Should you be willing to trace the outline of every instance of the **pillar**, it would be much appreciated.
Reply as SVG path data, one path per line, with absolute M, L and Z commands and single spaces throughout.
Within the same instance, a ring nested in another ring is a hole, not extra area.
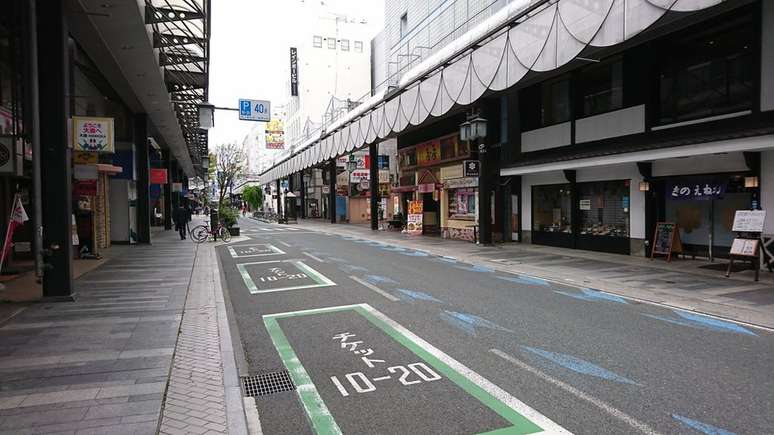
M 479 243 L 483 245 L 488 245 L 492 243 L 491 189 L 489 161 L 487 149 L 487 145 L 479 140 L 476 141 L 479 143 L 478 147 L 480 164 L 479 187 Z
M 304 179 L 304 171 L 301 171 L 300 176 L 300 198 L 301 208 L 300 217 L 304 220 L 306 217 L 306 197 L 305 199 L 306 193 L 306 187 Z
M 168 149 L 162 151 L 163 155 L 164 164 L 167 170 L 167 182 L 163 185 L 164 209 L 164 230 L 172 230 L 172 211 L 171 184 L 172 162 L 172 158 Z
M 328 166 L 329 176 L 329 185 L 328 206 L 330 217 L 330 222 L 335 225 L 336 221 L 336 159 L 331 159 Z
M 134 115 L 134 140 L 135 150 L 137 205 L 136 207 L 137 217 L 137 243 L 150 243 L 151 214 L 150 205 L 149 178 L 149 156 L 147 114 L 143 113 L 139 113 Z
M 39 70 L 44 72 L 39 78 L 39 99 L 45 103 L 40 106 L 41 178 L 43 213 L 43 248 L 47 250 L 46 265 L 43 280 L 43 298 L 71 300 L 73 288 L 72 204 L 71 181 L 71 155 L 68 143 L 69 96 L 68 57 L 68 31 L 66 21 L 68 15 L 63 0 L 46 1 L 45 7 L 37 7 L 38 51 Z
M 277 196 L 276 201 L 276 212 L 278 216 L 278 219 L 281 219 L 281 209 L 282 211 L 281 204 L 281 183 L 280 179 L 276 179 L 276 192 Z
M 170 191 L 171 203 L 173 210 L 177 208 L 180 203 L 179 198 L 180 200 L 178 192 L 173 192 L 172 185 L 173 183 L 178 182 L 179 177 L 178 162 L 172 158 L 169 163 L 169 168 L 170 168 L 168 176 L 169 186 Z
M 379 192 L 378 167 L 377 163 L 378 157 L 378 143 L 369 144 L 369 158 L 370 162 L 369 173 L 370 183 L 369 181 L 370 193 L 369 203 L 370 207 L 370 222 L 372 230 L 378 230 L 378 212 Z

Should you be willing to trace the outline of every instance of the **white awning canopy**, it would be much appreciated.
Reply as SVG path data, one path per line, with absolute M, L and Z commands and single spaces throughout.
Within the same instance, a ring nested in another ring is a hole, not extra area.
M 412 69 L 400 80 L 397 92 L 377 94 L 346 115 L 304 146 L 315 150 L 321 157 L 315 162 L 304 161 L 298 152 L 260 176 L 263 185 L 321 162 L 357 150 L 412 126 L 420 125 L 431 116 L 438 117 L 445 115 L 456 105 L 468 105 L 475 102 L 488 90 L 499 91 L 515 85 L 530 71 L 541 72 L 554 70 L 570 62 L 587 47 L 607 47 L 622 43 L 646 30 L 669 11 L 689 12 L 701 10 L 721 3 L 726 0 L 601 0 L 589 1 L 567 0 L 514 0 L 490 17 Z

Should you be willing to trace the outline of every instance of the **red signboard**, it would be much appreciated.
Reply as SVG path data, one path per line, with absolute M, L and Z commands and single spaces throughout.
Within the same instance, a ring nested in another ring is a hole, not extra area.
M 150 180 L 150 184 L 166 184 L 168 181 L 167 173 L 167 169 L 155 168 L 151 168 L 149 176 Z
M 73 184 L 73 194 L 81 196 L 96 196 L 97 190 L 97 180 L 76 180 Z

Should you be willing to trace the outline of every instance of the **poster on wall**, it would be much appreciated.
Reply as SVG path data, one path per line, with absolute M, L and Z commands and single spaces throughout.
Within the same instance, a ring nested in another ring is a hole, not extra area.
M 423 201 L 412 200 L 414 201 L 409 201 L 408 206 L 407 224 L 406 233 L 414 235 L 421 235 L 423 228 Z
M 72 146 L 75 151 L 92 152 L 99 152 L 114 153 L 114 118 L 84 117 L 72 117 Z

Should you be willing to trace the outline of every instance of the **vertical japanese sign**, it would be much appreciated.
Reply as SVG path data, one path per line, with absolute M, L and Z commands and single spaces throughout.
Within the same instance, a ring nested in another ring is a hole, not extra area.
M 290 47 L 290 76 L 291 96 L 298 96 L 298 79 L 297 48 L 293 47 Z
M 408 234 L 417 234 L 421 235 L 423 231 L 423 202 L 414 200 L 415 201 L 409 201 L 408 207 L 407 222 L 407 228 L 406 230 Z
M 94 152 L 103 152 L 114 153 L 114 118 L 80 117 L 72 117 L 72 146 L 75 151 Z

